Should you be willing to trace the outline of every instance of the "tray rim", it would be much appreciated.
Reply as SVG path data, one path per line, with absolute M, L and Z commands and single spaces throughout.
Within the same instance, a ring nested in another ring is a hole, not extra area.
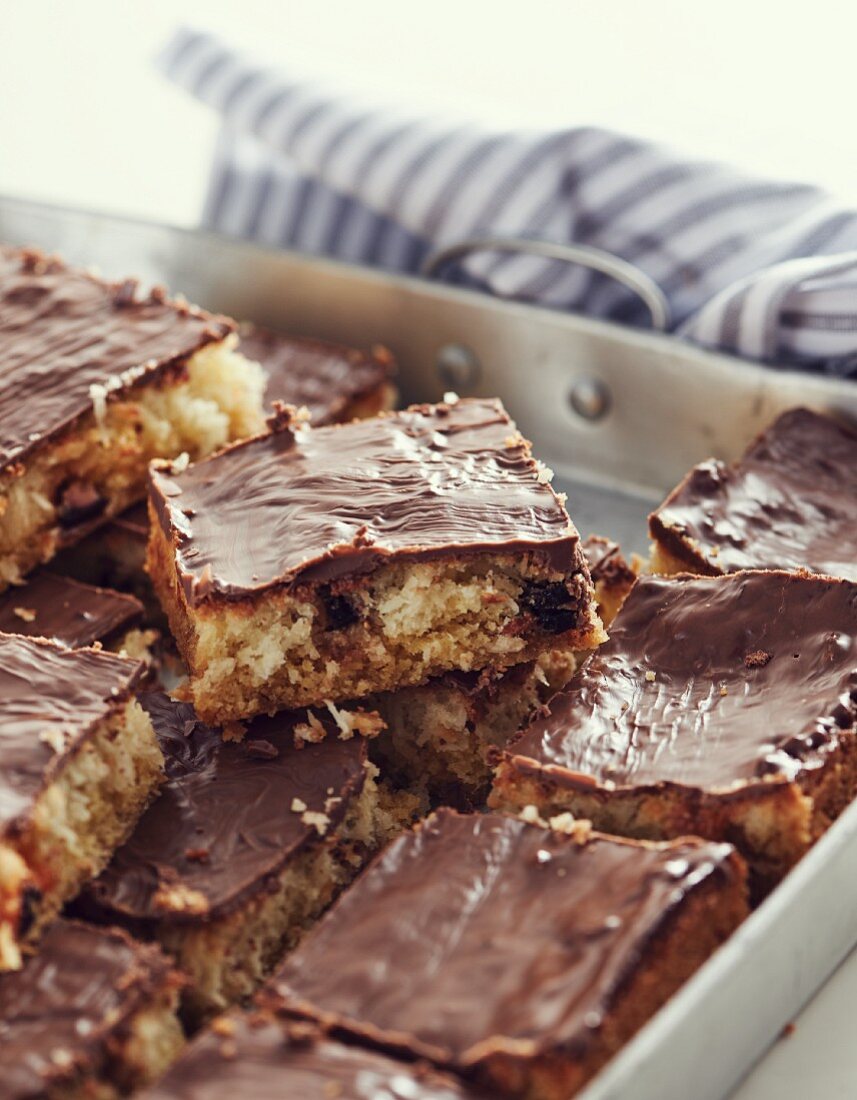
M 54 214 L 88 218 L 170 233 L 179 237 L 216 243 L 229 248 L 272 257 L 287 258 L 296 264 L 334 275 L 346 275 L 381 286 L 406 288 L 419 295 L 479 306 L 490 312 L 502 312 L 591 335 L 609 337 L 649 347 L 654 350 L 679 347 L 695 359 L 703 360 L 714 368 L 730 371 L 739 366 L 743 376 L 752 371 L 757 378 L 769 378 L 774 372 L 790 380 L 811 379 L 813 385 L 827 389 L 831 396 L 857 396 L 857 381 L 803 370 L 794 365 L 765 364 L 687 341 L 677 334 L 630 326 L 574 312 L 555 309 L 510 299 L 501 299 L 479 291 L 413 275 L 388 272 L 382 269 L 246 240 L 202 227 L 182 226 L 132 214 L 103 212 L 94 208 L 45 202 L 0 192 L 0 208 L 13 207 L 34 212 L 41 210 Z M 25 246 L 26 242 L 5 242 Z

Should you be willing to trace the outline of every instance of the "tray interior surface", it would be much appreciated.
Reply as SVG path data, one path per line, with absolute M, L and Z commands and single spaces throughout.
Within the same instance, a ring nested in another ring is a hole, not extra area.
M 569 512 L 583 535 L 597 532 L 618 540 L 626 553 L 647 553 L 646 514 L 694 463 L 712 455 L 731 459 L 778 411 L 801 403 L 857 416 L 857 386 L 819 377 L 767 370 L 687 347 L 678 341 L 571 316 L 502 303 L 468 293 L 215 238 L 207 234 L 0 198 L 0 242 L 37 245 L 115 277 L 136 273 L 149 282 L 165 282 L 206 307 L 293 331 L 367 346 L 380 341 L 391 347 L 400 364 L 400 386 L 405 400 L 437 400 L 447 390 L 501 396 L 538 453 L 556 471 L 555 486 L 568 493 Z M 718 953 L 584 1091 L 586 1100 L 632 1100 L 724 1097 L 857 941 L 857 806 L 852 806 L 798 867 Z M 608 395 L 607 414 L 592 421 L 574 414 L 569 391 L 579 379 L 598 381 Z M 441 367 L 450 345 L 467 350 L 477 368 L 455 386 Z

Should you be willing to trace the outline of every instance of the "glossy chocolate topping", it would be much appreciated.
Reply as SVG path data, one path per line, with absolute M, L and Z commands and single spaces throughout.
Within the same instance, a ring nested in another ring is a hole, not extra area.
M 230 321 L 169 301 L 161 290 L 141 299 L 133 280 L 111 284 L 31 250 L 0 248 L 0 342 L 4 364 L 0 377 L 0 469 L 20 460 L 94 407 L 91 386 L 102 386 L 111 392 L 154 379 L 169 368 L 178 368 L 200 347 L 225 337 L 234 327 Z
M 260 362 L 268 376 L 266 399 L 269 404 L 278 401 L 309 410 L 312 422 L 316 426 L 338 422 L 349 417 L 354 403 L 373 395 L 378 388 L 388 383 L 394 372 L 392 356 L 382 348 L 366 353 L 337 344 L 288 336 L 260 326 L 242 327 L 240 350 L 247 358 Z
M 279 970 L 271 986 L 287 1011 L 312 1017 L 385 1045 L 459 1067 L 476 1064 L 490 1051 L 512 1046 L 521 1058 L 560 1046 L 567 1051 L 585 1052 L 627 978 L 639 966 L 648 944 L 692 892 L 715 874 L 725 883 L 736 873 L 731 846 L 692 841 L 657 847 L 596 837 L 584 842 L 500 815 L 461 815 L 443 809 L 414 831 L 399 837 L 321 920 Z
M 650 534 L 697 572 L 724 573 L 756 568 L 800 568 L 857 581 L 857 432 L 835 421 L 805 409 L 794 409 L 784 414 L 753 443 L 740 461 L 731 467 L 713 459 L 696 467 L 650 518 Z
M 13 588 L 0 595 L 0 632 L 47 638 L 73 648 L 88 647 L 97 641 L 105 642 L 122 630 L 127 630 L 141 618 L 144 609 L 140 601 L 130 595 L 81 583 L 68 578 L 43 571 L 31 576 L 23 586 Z
M 26 960 L 23 970 L 0 974 L 0 1076 L 4 1100 L 43 1100 L 54 1088 L 100 1070 L 108 1060 L 110 1039 L 122 1035 L 134 1014 L 148 1006 L 160 989 L 173 980 L 167 959 L 156 947 L 140 945 L 120 930 L 100 928 L 60 919 L 47 930 L 40 942 L 38 954 Z
M 189 704 L 174 702 L 160 692 L 139 697 L 152 718 L 165 758 L 167 780 L 155 802 L 146 810 L 130 840 L 118 850 L 109 866 L 88 890 L 91 898 L 104 914 L 141 920 L 198 921 L 225 914 L 253 893 L 267 889 L 268 882 L 298 851 L 320 839 L 311 814 L 324 814 L 328 820 L 325 836 L 331 836 L 362 788 L 367 744 L 362 736 L 342 741 L 331 718 L 321 718 L 328 735 L 325 740 L 295 748 L 295 724 L 306 719 L 306 712 L 253 720 L 241 742 L 223 740 L 220 732 L 202 724 Z
M 481 1095 L 455 1080 L 418 1065 L 401 1064 L 379 1053 L 343 1045 L 308 1032 L 305 1025 L 284 1023 L 271 1015 L 235 1013 L 221 1019 L 216 1026 L 197 1038 L 156 1087 L 142 1094 L 141 1100 L 280 1100 L 474 1100 Z
M 566 691 L 551 701 L 549 716 L 537 718 L 510 751 L 549 770 L 558 781 L 570 773 L 629 787 L 666 782 L 712 790 L 771 775 L 794 779 L 804 770 L 819 767 L 857 723 L 857 586 L 848 582 L 772 571 L 741 573 L 719 578 L 645 577 L 639 579 L 614 622 L 609 641 L 590 657 Z
M 145 669 L 142 663 L 92 649 L 70 650 L 48 641 L 0 634 L 0 835 L 14 827 L 18 819 L 32 809 L 33 800 L 62 767 L 69 756 L 99 722 L 126 701 Z
M 415 559 L 483 552 L 532 552 L 563 574 L 583 567 L 575 529 L 498 400 L 463 400 L 452 406 L 420 406 L 398 413 L 340 426 L 292 431 L 287 423 L 268 434 L 234 446 L 177 474 L 153 471 L 150 494 L 161 523 L 175 540 L 178 571 L 189 599 L 197 602 L 213 593 L 238 597 L 270 586 L 328 581 L 372 568 L 393 557 Z

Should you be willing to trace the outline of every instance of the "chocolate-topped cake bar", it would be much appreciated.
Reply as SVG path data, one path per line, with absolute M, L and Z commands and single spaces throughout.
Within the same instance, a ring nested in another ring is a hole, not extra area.
M 161 289 L 142 296 L 133 280 L 111 284 L 32 250 L 0 247 L 0 589 L 18 581 L 35 566 L 145 495 L 146 466 L 153 457 L 200 456 L 233 439 L 260 429 L 263 373 L 234 350 L 233 322 L 169 300 Z
M 87 878 L 101 871 L 118 845 L 124 841 L 162 777 L 163 758 L 149 718 L 132 696 L 146 669 L 142 663 L 94 649 L 71 650 L 48 641 L 0 634 L 0 970 L 20 967 L 22 944 L 34 940 Z
M 759 571 L 712 578 L 684 576 L 639 578 L 612 626 L 610 639 L 579 671 L 568 690 L 552 700 L 548 716 L 540 716 L 510 748 L 497 774 L 493 805 L 512 809 L 534 804 L 545 817 L 568 810 L 607 832 L 650 838 L 696 835 L 732 841 L 747 858 L 761 888 L 771 884 L 790 868 L 857 791 L 857 584 L 815 575 Z
M 267 375 L 266 400 L 270 406 L 276 401 L 308 409 L 313 424 L 317 426 L 373 416 L 394 406 L 395 392 L 392 380 L 396 369 L 392 356 L 385 348 L 378 347 L 366 352 L 333 343 L 312 339 L 291 337 L 262 326 L 242 325 L 240 350 L 248 358 L 260 363 Z
M 696 466 L 648 520 L 653 541 L 652 570 L 668 574 L 685 571 L 713 576 L 743 569 L 804 569 L 857 581 L 857 429 L 802 407 L 784 413 L 750 445 L 743 457 L 732 466 L 713 459 Z
M 365 733 L 375 732 L 377 715 L 339 710 L 309 720 L 306 712 L 259 718 L 250 724 L 242 741 L 226 740 L 220 730 L 203 725 L 189 704 L 174 701 L 160 692 L 139 697 L 152 718 L 164 754 L 167 779 L 159 796 L 146 810 L 132 835 L 99 878 L 85 889 L 77 912 L 101 922 L 122 924 L 140 936 L 157 939 L 191 980 L 184 996 L 187 1015 L 195 1022 L 250 994 L 302 932 L 358 870 L 376 848 L 409 821 L 413 800 L 390 795 L 375 784 L 376 769 L 367 761 Z
M 83 648 L 99 642 L 109 649 L 120 648 L 130 632 L 141 623 L 144 609 L 140 601 L 130 595 L 86 584 L 42 570 L 32 574 L 24 585 L 13 587 L 0 595 L 0 632 L 48 639 L 72 648 Z
M 550 484 L 550 472 L 538 464 L 498 400 L 473 400 L 411 409 L 345 425 L 313 429 L 283 413 L 268 432 L 181 471 L 166 465 L 151 472 L 149 571 L 189 670 L 195 703 L 202 718 L 222 721 L 421 683 L 448 670 L 500 669 L 533 659 L 549 647 L 588 649 L 604 637 L 577 532 Z
M 159 949 L 137 943 L 119 929 L 102 929 L 72 921 L 58 919 L 46 932 L 37 955 L 28 959 L 20 972 L 0 974 L 0 1059 L 3 1100 L 113 1100 L 156 1079 L 181 1050 L 184 1040 L 176 1012 L 180 979 Z
M 350 1041 L 429 1061 L 491 1088 L 491 1095 L 567 1100 L 672 994 L 741 922 L 746 912 L 744 867 L 732 847 L 690 838 L 662 846 L 599 836 L 578 825 L 571 835 L 496 814 L 463 816 L 443 809 L 415 829 L 394 841 L 289 956 L 261 997 L 289 1015 L 317 1023 Z
M 488 1096 L 445 1074 L 439 1073 L 422 1064 L 406 1064 L 381 1053 L 332 1041 L 317 1029 L 281 1018 L 271 1012 L 236 1012 L 220 1017 L 208 1030 L 196 1038 L 158 1084 L 146 1092 L 139 1100 L 237 1100 L 240 1096 L 260 1100 L 488 1100 Z

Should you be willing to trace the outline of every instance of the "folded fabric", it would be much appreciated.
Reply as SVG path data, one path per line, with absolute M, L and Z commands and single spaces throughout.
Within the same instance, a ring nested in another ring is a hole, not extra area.
M 669 302 L 672 331 L 694 342 L 776 365 L 796 365 L 857 378 L 857 214 L 813 186 L 752 179 L 722 165 L 685 159 L 662 147 L 588 126 L 553 132 L 487 132 L 472 126 L 451 127 L 355 105 L 254 62 L 209 34 L 181 29 L 164 49 L 158 64 L 173 81 L 219 112 L 222 122 L 203 218 L 204 226 L 232 235 L 403 272 L 416 272 L 428 254 L 468 238 L 491 235 L 590 246 L 624 259 L 654 280 Z M 460 279 L 494 294 L 641 326 L 651 323 L 646 307 L 631 290 L 602 273 L 538 256 L 477 252 L 461 260 Z

